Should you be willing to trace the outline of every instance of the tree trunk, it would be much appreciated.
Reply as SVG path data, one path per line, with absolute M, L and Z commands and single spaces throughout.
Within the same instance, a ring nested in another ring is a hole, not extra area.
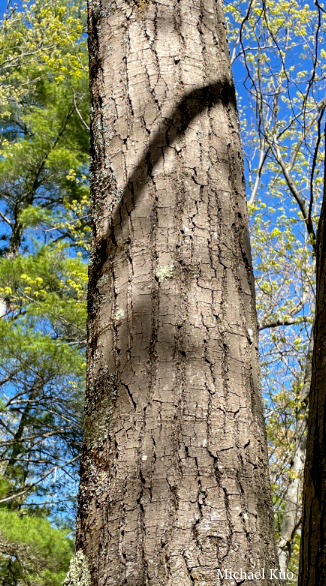
M 286 571 L 293 551 L 295 533 L 301 522 L 301 517 L 300 513 L 301 505 L 302 481 L 305 461 L 306 447 L 307 423 L 307 413 L 308 399 L 311 381 L 313 341 L 313 335 L 311 335 L 306 361 L 305 370 L 304 383 L 301 389 L 299 401 L 300 401 L 299 417 L 296 424 L 293 440 L 294 447 L 290 469 L 290 480 L 285 499 L 285 505 L 278 549 L 279 564 L 281 572 Z
M 325 165 L 324 186 L 324 197 L 318 227 L 316 253 L 316 304 L 314 334 L 314 347 L 312 365 L 312 376 L 309 400 L 308 432 L 303 496 L 303 522 L 300 555 L 299 580 L 299 586 L 319 586 L 326 583 L 326 431 L 325 427 L 326 417 L 326 268 L 326 168 Z
M 172 0 L 164 2 L 89 1 L 89 39 L 92 106 L 92 150 L 93 246 L 90 266 L 88 374 L 76 548 L 77 553 L 66 583 L 92 579 L 93 585 L 168 586 L 224 584 L 218 570 L 268 572 L 276 563 L 266 445 L 257 348 L 257 327 L 242 160 L 234 86 L 232 80 L 222 4 L 221 0 Z M 274 580 L 257 578 L 256 584 L 274 584 Z

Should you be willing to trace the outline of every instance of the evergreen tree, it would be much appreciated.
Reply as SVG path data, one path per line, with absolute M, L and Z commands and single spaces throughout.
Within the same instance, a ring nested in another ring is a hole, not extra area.
M 72 546 L 71 516 L 74 506 L 81 437 L 85 363 L 85 334 L 88 238 L 88 89 L 87 52 L 85 38 L 85 9 L 81 2 L 36 1 L 18 11 L 13 9 L 6 14 L 0 28 L 1 61 L 0 66 L 0 112 L 1 122 L 0 145 L 0 238 L 2 243 L 0 266 L 0 333 L 2 341 L 0 352 L 1 411 L 0 416 L 0 583 L 9 586 L 28 585 L 53 586 L 61 584 L 68 567 Z M 59 530 L 52 524 L 58 515 L 64 528 Z

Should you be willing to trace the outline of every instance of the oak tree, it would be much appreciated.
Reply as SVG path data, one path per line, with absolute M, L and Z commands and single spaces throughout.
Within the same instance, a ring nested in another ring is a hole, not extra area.
M 253 572 L 276 566 L 265 432 L 257 348 L 257 324 L 242 159 L 235 94 L 221 0 L 150 2 L 89 0 L 89 39 L 91 90 L 91 175 L 93 238 L 89 271 L 88 372 L 75 557 L 65 583 L 90 582 L 100 585 L 221 584 L 217 569 Z

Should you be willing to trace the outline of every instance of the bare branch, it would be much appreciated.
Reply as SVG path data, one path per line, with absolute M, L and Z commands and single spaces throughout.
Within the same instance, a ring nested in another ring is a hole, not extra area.
M 296 318 L 283 318 L 277 319 L 273 321 L 264 323 L 263 324 L 259 326 L 259 331 L 270 328 L 274 328 L 278 327 L 283 326 L 297 325 L 301 323 L 310 323 L 310 319 L 304 316 Z
M 80 454 L 64 464 L 59 466 L 55 466 L 38 480 L 35 482 L 29 485 L 23 490 L 11 496 L 0 499 L 0 504 L 9 502 L 27 493 L 33 488 L 39 484 L 58 469 L 63 469 L 67 466 L 68 466 L 80 458 Z
M 10 219 L 6 216 L 0 211 L 0 216 L 12 229 L 13 225 L 13 224 Z
M 83 118 L 77 105 L 76 100 L 76 95 L 74 90 L 74 103 L 76 111 L 84 126 L 88 131 L 90 131 L 90 127 Z

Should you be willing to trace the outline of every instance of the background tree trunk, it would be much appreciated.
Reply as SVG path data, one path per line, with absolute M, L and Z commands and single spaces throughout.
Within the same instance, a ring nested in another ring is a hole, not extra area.
M 326 229 L 325 225 L 326 213 L 326 167 L 325 165 L 324 178 L 324 197 L 318 227 L 316 253 L 316 307 L 314 329 L 314 343 L 312 367 L 312 376 L 309 400 L 308 430 L 303 495 L 303 519 L 301 545 L 300 553 L 299 586 L 318 586 L 326 583 L 326 435 L 325 431 L 326 411 L 326 309 L 325 301 L 326 297 Z
M 79 500 L 76 567 L 90 570 L 93 585 L 219 585 L 217 569 L 256 571 L 275 567 L 276 560 L 257 346 L 257 328 L 242 160 L 234 87 L 231 72 L 222 4 L 221 0 L 171 0 L 167 2 L 109 2 L 89 0 L 89 40 L 92 104 L 92 149 L 93 247 L 90 267 L 89 310 L 88 382 L 85 412 L 85 432 Z M 257 579 L 256 584 L 274 583 Z
M 285 505 L 278 547 L 279 564 L 281 572 L 286 571 L 293 552 L 295 531 L 296 532 L 301 523 L 302 517 L 300 512 L 301 506 L 302 482 L 305 462 L 307 429 L 307 422 L 308 400 L 311 382 L 313 339 L 313 334 L 311 334 L 306 360 L 304 381 L 300 393 L 300 407 L 293 438 L 293 451 L 290 469 L 290 482 L 284 499 Z

